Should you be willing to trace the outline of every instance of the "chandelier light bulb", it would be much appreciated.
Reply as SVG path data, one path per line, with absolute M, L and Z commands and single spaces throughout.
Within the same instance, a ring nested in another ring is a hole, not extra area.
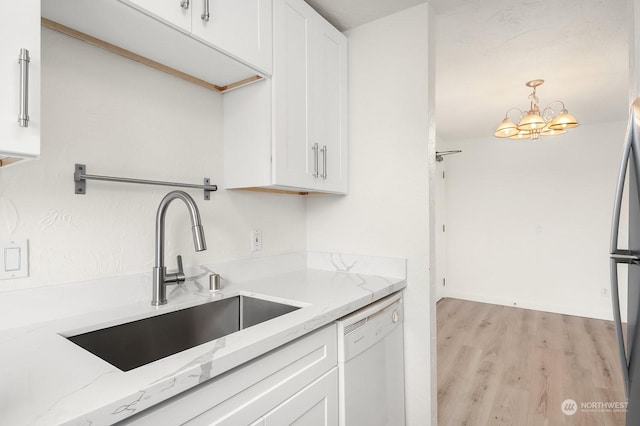
M 529 131 L 539 129 L 541 129 L 547 125 L 544 120 L 539 114 L 534 111 L 530 111 L 517 125 L 518 130 L 525 130 Z

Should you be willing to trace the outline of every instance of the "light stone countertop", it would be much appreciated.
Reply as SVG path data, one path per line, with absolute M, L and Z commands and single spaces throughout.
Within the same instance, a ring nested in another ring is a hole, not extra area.
M 304 267 L 299 269 L 299 258 L 295 267 L 275 270 L 261 278 L 254 276 L 247 280 L 223 280 L 223 290 L 213 295 L 194 279 L 169 293 L 169 304 L 159 308 L 151 307 L 149 301 L 134 297 L 132 302 L 67 317 L 61 314 L 53 321 L 27 323 L 0 331 L 0 425 L 51 425 L 58 424 L 91 425 L 112 424 L 216 376 L 405 287 L 407 278 L 397 270 L 405 267 L 404 260 L 390 261 L 402 267 L 388 269 L 390 276 L 363 274 L 384 272 L 388 259 L 352 256 L 348 258 L 330 254 L 304 254 Z M 250 295 L 300 306 L 296 311 L 131 370 L 124 372 L 72 343 L 61 335 L 73 335 L 228 297 L 239 294 Z M 131 292 L 138 294 L 143 287 L 151 288 L 151 273 L 141 277 L 135 277 Z M 16 300 L 0 295 L 0 307 Z M 33 293 L 20 294 L 23 299 Z M 287 262 L 275 259 L 274 264 Z M 128 294 L 119 294 L 125 301 Z

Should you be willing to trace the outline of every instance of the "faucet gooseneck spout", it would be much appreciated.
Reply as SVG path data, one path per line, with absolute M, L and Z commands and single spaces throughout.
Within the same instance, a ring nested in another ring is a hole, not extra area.
M 178 273 L 167 274 L 164 262 L 165 230 L 165 218 L 167 209 L 170 203 L 176 199 L 181 199 L 188 208 L 192 226 L 192 233 L 194 242 L 195 250 L 200 251 L 206 250 L 206 244 L 204 232 L 201 222 L 199 210 L 192 197 L 183 191 L 172 191 L 165 196 L 160 203 L 156 216 L 155 264 L 153 271 L 152 306 L 159 306 L 167 303 L 166 292 L 166 286 L 169 284 L 179 284 L 185 281 L 185 277 L 183 272 L 181 256 L 178 256 Z

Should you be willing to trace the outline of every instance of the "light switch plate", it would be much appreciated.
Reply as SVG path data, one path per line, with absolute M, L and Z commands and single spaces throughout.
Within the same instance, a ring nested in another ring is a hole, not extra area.
M 9 279 L 27 277 L 28 275 L 28 239 L 0 240 L 0 279 Z

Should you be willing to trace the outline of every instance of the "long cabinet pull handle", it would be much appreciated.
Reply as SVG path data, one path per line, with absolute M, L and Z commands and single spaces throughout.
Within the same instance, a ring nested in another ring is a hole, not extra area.
M 315 143 L 312 147 L 312 148 L 314 155 L 314 173 L 312 174 L 315 178 L 319 177 L 319 154 L 318 152 L 319 148 L 318 143 Z
M 19 115 L 18 120 L 20 127 L 28 127 L 29 123 L 28 106 L 29 78 L 29 66 L 30 60 L 29 51 L 23 48 L 20 51 L 18 62 L 20 66 L 20 98 Z
M 323 174 L 320 176 L 324 179 L 327 179 L 327 146 L 325 144 L 321 149 L 321 150 L 323 157 Z
M 209 6 L 209 0 L 203 0 L 204 6 L 204 10 L 202 16 L 201 14 L 201 19 L 206 22 L 209 22 L 210 17 Z
M 190 4 L 190 0 L 181 0 L 180 4 L 181 8 L 185 9 L 189 9 Z

